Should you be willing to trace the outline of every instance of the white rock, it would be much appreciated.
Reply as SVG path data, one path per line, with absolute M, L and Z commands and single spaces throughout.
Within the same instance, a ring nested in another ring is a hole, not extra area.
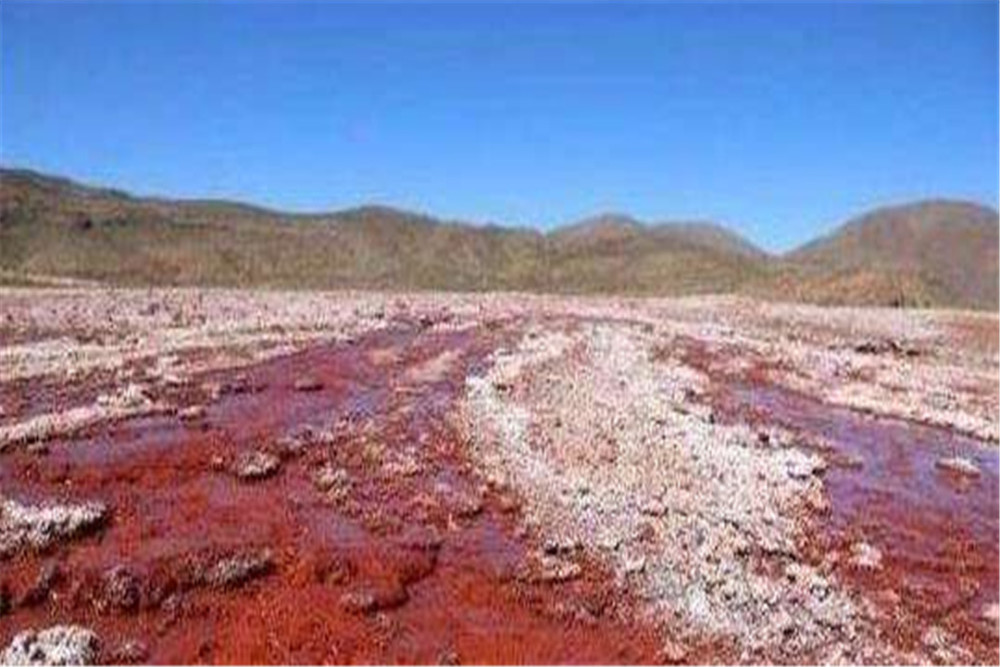
M 178 417 L 184 421 L 196 421 L 204 418 L 206 414 L 206 410 L 204 406 L 200 405 L 191 405 L 183 408 L 178 411 Z
M 258 451 L 250 451 L 242 454 L 237 461 L 233 472 L 241 479 L 248 480 L 257 480 L 269 477 L 277 473 L 280 467 L 280 460 L 275 456 L 266 452 Z
M 994 631 L 996 634 L 998 624 L 1000 624 L 1000 605 L 996 602 L 985 604 L 982 611 L 982 618 L 994 626 Z
M 103 504 L 95 502 L 78 505 L 43 504 L 36 506 L 23 505 L 12 499 L 0 499 L 0 558 L 8 556 L 23 548 L 44 549 L 60 539 L 69 539 L 101 524 L 107 516 L 107 509 Z
M 623 563 L 623 568 L 626 574 L 635 574 L 643 572 L 646 566 L 646 558 L 641 555 L 634 558 L 626 558 Z
M 881 568 L 883 556 L 882 552 L 876 547 L 866 542 L 858 542 L 852 545 L 850 563 L 857 568 L 867 570 L 877 570 Z
M 939 459 L 936 463 L 937 467 L 966 476 L 973 477 L 979 477 L 980 471 L 974 462 L 965 457 L 957 456 Z
M 96 662 L 99 642 L 96 634 L 90 630 L 79 626 L 57 625 L 38 632 L 30 630 L 17 634 L 0 657 L 0 664 L 7 665 L 90 665 Z

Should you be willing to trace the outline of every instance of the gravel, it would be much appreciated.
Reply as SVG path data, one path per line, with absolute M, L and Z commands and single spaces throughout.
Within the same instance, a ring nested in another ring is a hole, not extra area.
M 96 664 L 99 642 L 97 635 L 91 630 L 76 625 L 57 625 L 40 631 L 28 630 L 18 634 L 0 656 L 0 664 L 7 665 L 85 665 Z
M 706 377 L 677 358 L 652 354 L 657 340 L 647 328 L 617 323 L 598 322 L 529 332 L 514 352 L 498 352 L 487 375 L 469 378 L 461 416 L 477 460 L 495 485 L 512 487 L 526 500 L 525 522 L 555 544 L 578 544 L 609 562 L 624 587 L 633 587 L 651 615 L 665 622 L 679 623 L 695 637 L 706 633 L 731 637 L 741 647 L 743 660 L 888 660 L 854 602 L 820 571 L 800 559 L 796 539 L 807 529 L 816 497 L 823 497 L 823 461 L 817 456 L 784 444 L 790 437 L 771 438 L 763 444 L 748 427 L 715 425 L 705 407 L 688 400 L 706 391 Z
M 273 555 L 270 550 L 264 549 L 257 552 L 242 554 L 217 561 L 205 574 L 205 581 L 210 585 L 218 587 L 234 587 L 239 586 L 251 580 L 268 574 L 274 567 Z
M 0 558 L 9 557 L 24 549 L 44 550 L 58 541 L 78 537 L 103 525 L 107 518 L 108 512 L 105 505 L 95 502 L 76 505 L 67 505 L 51 503 L 39 505 L 25 505 L 9 498 L 0 498 Z
M 263 451 L 255 450 L 241 453 L 234 464 L 233 472 L 240 480 L 253 481 L 261 480 L 273 476 L 280 470 L 281 462 L 277 456 Z

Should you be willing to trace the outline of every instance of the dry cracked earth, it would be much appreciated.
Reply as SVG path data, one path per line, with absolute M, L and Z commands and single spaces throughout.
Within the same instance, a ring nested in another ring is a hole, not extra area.
M 13 664 L 115 663 L 998 663 L 998 323 L 996 314 L 815 308 L 724 297 L 643 300 L 495 295 L 246 292 L 210 290 L 112 290 L 93 288 L 3 289 L 0 299 L 0 660 Z

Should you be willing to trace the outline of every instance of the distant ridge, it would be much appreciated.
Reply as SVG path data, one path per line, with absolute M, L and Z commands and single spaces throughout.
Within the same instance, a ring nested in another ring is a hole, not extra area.
M 833 233 L 782 256 L 770 255 L 728 228 L 708 221 L 644 223 L 625 214 L 605 213 L 544 233 L 531 229 L 470 225 L 380 205 L 369 205 L 325 213 L 286 213 L 239 202 L 138 197 L 119 190 L 83 185 L 71 180 L 22 169 L 0 169 L 0 273 L 9 283 L 13 276 L 53 276 L 128 285 L 195 285 L 397 289 L 486 290 L 663 295 L 734 292 L 823 303 L 997 308 L 998 220 L 995 210 L 966 202 L 932 201 L 878 209 L 850 221 Z
M 896 298 L 912 305 L 950 304 L 981 308 L 997 308 L 998 297 L 1000 228 L 997 211 L 981 205 L 953 200 L 928 200 L 919 202 L 879 208 L 850 220 L 828 235 L 805 245 L 785 256 L 790 262 L 806 267 L 809 281 L 830 284 L 856 291 L 865 283 L 868 295 L 847 293 L 847 300 L 883 302 L 892 298 L 891 291 L 898 291 Z

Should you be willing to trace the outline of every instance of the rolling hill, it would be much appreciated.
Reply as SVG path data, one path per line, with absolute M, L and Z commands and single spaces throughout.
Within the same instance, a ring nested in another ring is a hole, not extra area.
M 897 305 L 926 305 L 947 304 L 983 308 L 997 308 L 998 299 L 1000 227 L 996 210 L 961 201 L 930 200 L 909 204 L 880 208 L 848 221 L 829 235 L 811 242 L 787 255 L 786 261 L 797 268 L 795 274 L 804 292 L 810 292 L 819 300 L 830 302 L 873 303 L 893 303 Z
M 508 290 L 666 294 L 730 291 L 763 266 L 751 253 L 735 252 L 699 230 L 649 228 L 637 222 L 620 239 L 601 225 L 582 224 L 546 235 L 534 230 L 463 224 L 381 206 L 368 206 L 323 214 L 288 214 L 231 202 L 169 200 L 139 197 L 21 170 L 0 171 L 0 267 L 9 274 L 60 276 L 124 284 L 262 286 L 316 288 L 354 287 L 395 289 Z
M 192 285 L 394 289 L 515 290 L 571 293 L 676 294 L 746 292 L 770 297 L 836 303 L 997 307 L 997 212 L 961 202 L 933 202 L 876 210 L 785 256 L 769 255 L 732 231 L 709 222 L 665 222 L 646 224 L 622 214 L 605 213 L 543 234 L 537 230 L 465 224 L 382 206 L 366 206 L 328 213 L 292 214 L 234 202 L 136 197 L 122 191 L 89 186 L 27 170 L 0 169 L 0 270 L 9 282 L 36 276 L 84 279 L 124 285 Z

